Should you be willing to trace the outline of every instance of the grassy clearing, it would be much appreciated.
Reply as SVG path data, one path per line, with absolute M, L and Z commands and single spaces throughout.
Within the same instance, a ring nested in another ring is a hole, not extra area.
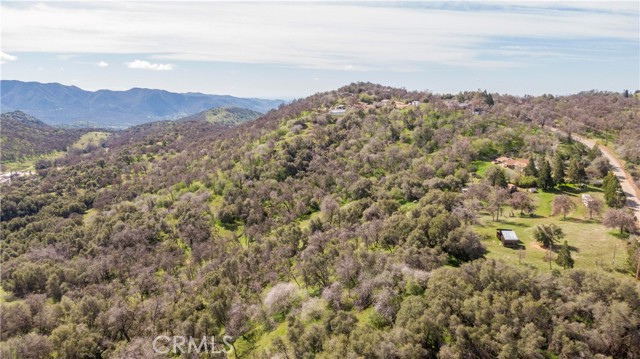
M 314 212 L 309 215 L 304 216 L 300 219 L 299 224 L 301 229 L 309 229 L 311 220 L 314 220 L 320 217 L 320 212 L 318 211 Z
M 488 161 L 473 161 L 472 163 L 476 168 L 476 173 L 480 176 L 484 176 L 485 172 L 492 166 L 493 166 L 492 162 Z
M 269 331 L 261 325 L 256 328 L 249 336 L 249 338 L 243 337 L 237 338 L 234 344 L 237 351 L 237 357 L 240 358 L 249 353 L 254 352 L 260 352 L 266 350 L 276 338 L 286 338 L 288 330 L 287 322 L 283 321 L 277 325 L 274 329 Z
M 99 145 L 100 142 L 108 137 L 111 134 L 107 132 L 101 132 L 96 131 L 92 132 L 89 132 L 81 136 L 81 138 L 76 141 L 72 146 L 72 148 L 80 149 L 84 149 L 91 145 Z
M 476 226 L 477 231 L 486 238 L 482 241 L 488 250 L 487 257 L 501 259 L 509 263 L 532 267 L 545 271 L 549 271 L 549 262 L 545 260 L 546 250 L 540 247 L 535 240 L 533 235 L 536 226 L 543 224 L 548 225 L 553 223 L 562 228 L 565 234 L 565 238 L 571 248 L 571 254 L 575 261 L 575 268 L 603 271 L 609 272 L 617 276 L 628 276 L 622 272 L 626 263 L 626 241 L 611 230 L 602 225 L 599 219 L 589 219 L 588 211 L 581 201 L 581 193 L 587 193 L 596 198 L 602 198 L 602 194 L 598 189 L 590 188 L 584 192 L 577 192 L 573 187 L 569 186 L 552 192 L 542 192 L 531 195 L 537 200 L 538 208 L 533 217 L 520 217 L 517 212 L 513 218 L 509 216 L 511 211 L 510 207 L 505 207 L 504 214 L 499 221 L 492 221 L 489 213 L 484 213 L 480 220 L 482 224 Z M 562 215 L 551 216 L 551 211 L 553 198 L 561 193 L 571 196 L 577 205 L 576 209 L 569 214 L 565 220 Z M 521 250 L 504 247 L 496 237 L 496 228 L 513 228 L 521 242 Z M 561 269 L 556 264 L 552 263 L 552 269 Z
M 6 162 L 1 164 L 1 172 L 7 172 L 30 171 L 35 171 L 35 163 L 40 160 L 51 160 L 61 156 L 65 153 L 61 151 L 55 151 L 48 154 L 36 156 L 25 158 L 19 161 L 13 162 Z
M 47 154 L 25 158 L 19 161 L 2 163 L 1 168 L 1 172 L 35 171 L 35 165 L 38 160 L 52 160 L 64 155 L 65 151 L 54 151 Z M 90 144 L 97 145 L 111 134 L 107 132 L 87 132 L 70 147 L 78 149 L 86 149 Z
M 2 287 L 1 285 L 0 287 L 0 303 L 2 303 L 6 302 L 8 297 L 10 297 L 10 293 L 5 291 Z

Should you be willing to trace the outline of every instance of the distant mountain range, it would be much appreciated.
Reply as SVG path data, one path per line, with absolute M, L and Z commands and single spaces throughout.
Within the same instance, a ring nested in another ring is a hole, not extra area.
M 174 93 L 162 90 L 135 88 L 125 91 L 98 90 L 94 92 L 83 90 L 75 86 L 67 86 L 56 83 L 25 82 L 12 80 L 2 80 L 0 84 L 1 94 L 0 102 L 3 113 L 18 110 L 24 111 L 51 125 L 104 127 L 121 128 L 159 120 L 174 120 L 216 107 L 235 107 L 263 113 L 279 106 L 284 101 L 252 98 L 241 98 L 223 95 L 211 95 L 199 93 Z

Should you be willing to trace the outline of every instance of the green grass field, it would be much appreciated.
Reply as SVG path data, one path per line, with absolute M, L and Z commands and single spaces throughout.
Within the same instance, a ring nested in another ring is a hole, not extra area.
M 55 151 L 44 155 L 35 156 L 23 159 L 19 161 L 13 162 L 6 162 L 1 164 L 1 172 L 7 172 L 30 171 L 35 171 L 35 163 L 40 160 L 51 160 L 61 156 L 65 153 L 61 151 Z
M 484 176 L 485 172 L 492 166 L 493 166 L 492 162 L 488 161 L 473 161 L 472 163 L 476 168 L 476 173 L 480 176 Z
M 51 160 L 63 156 L 65 152 L 63 151 L 55 151 L 47 154 L 26 158 L 19 161 L 2 163 L 1 168 L 1 172 L 33 171 L 35 170 L 35 163 L 39 160 Z M 97 145 L 111 134 L 107 132 L 87 132 L 70 147 L 78 149 L 86 149 L 90 144 Z
M 623 272 L 625 267 L 627 258 L 626 251 L 626 241 L 619 236 L 617 232 L 602 225 L 599 218 L 590 219 L 586 207 L 582 204 L 581 197 L 582 193 L 588 193 L 595 198 L 602 198 L 602 192 L 595 188 L 589 188 L 583 192 L 579 192 L 570 186 L 551 192 L 542 192 L 532 195 L 538 206 L 534 217 L 526 216 L 522 217 L 516 212 L 514 217 L 510 217 L 511 208 L 506 207 L 499 221 L 493 221 L 488 213 L 484 213 L 480 219 L 481 224 L 475 226 L 476 230 L 485 237 L 483 243 L 489 252 L 485 255 L 489 258 L 501 259 L 509 263 L 532 267 L 545 271 L 549 271 L 549 262 L 545 260 L 546 250 L 540 247 L 535 240 L 533 235 L 536 226 L 543 224 L 548 225 L 553 223 L 561 227 L 565 234 L 565 238 L 570 246 L 572 256 L 575 261 L 575 268 L 606 271 L 618 276 L 628 276 Z M 564 219 L 562 215 L 551 216 L 552 199 L 559 194 L 565 194 L 571 196 L 578 206 Z M 509 228 L 514 230 L 520 239 L 522 249 L 515 249 L 504 247 L 496 236 L 496 228 Z M 557 264 L 552 263 L 552 269 L 561 269 Z
M 107 132 L 99 132 L 95 131 L 86 133 L 71 146 L 74 148 L 80 149 L 84 149 L 91 145 L 97 145 L 103 140 L 107 138 L 111 134 Z

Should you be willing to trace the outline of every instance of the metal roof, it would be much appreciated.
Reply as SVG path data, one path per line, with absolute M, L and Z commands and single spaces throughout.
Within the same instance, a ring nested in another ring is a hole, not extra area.
M 519 240 L 516 234 L 513 230 L 506 229 L 502 229 L 498 231 L 500 231 L 505 240 L 510 240 L 517 241 Z

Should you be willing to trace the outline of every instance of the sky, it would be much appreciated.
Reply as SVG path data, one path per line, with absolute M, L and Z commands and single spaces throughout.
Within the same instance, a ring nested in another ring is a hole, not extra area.
M 123 90 L 135 87 L 158 88 L 176 92 L 197 92 L 252 97 L 291 99 L 334 89 L 354 81 L 368 81 L 408 89 L 447 93 L 481 89 L 494 93 L 529 94 L 565 94 L 594 89 L 611 91 L 640 90 L 640 2 L 508 2 L 504 1 L 422 2 L 249 2 L 95 1 L 91 2 L 29 1 L 4 1 L 0 3 L 1 56 L 0 75 L 2 79 L 60 83 L 90 90 L 104 89 Z

